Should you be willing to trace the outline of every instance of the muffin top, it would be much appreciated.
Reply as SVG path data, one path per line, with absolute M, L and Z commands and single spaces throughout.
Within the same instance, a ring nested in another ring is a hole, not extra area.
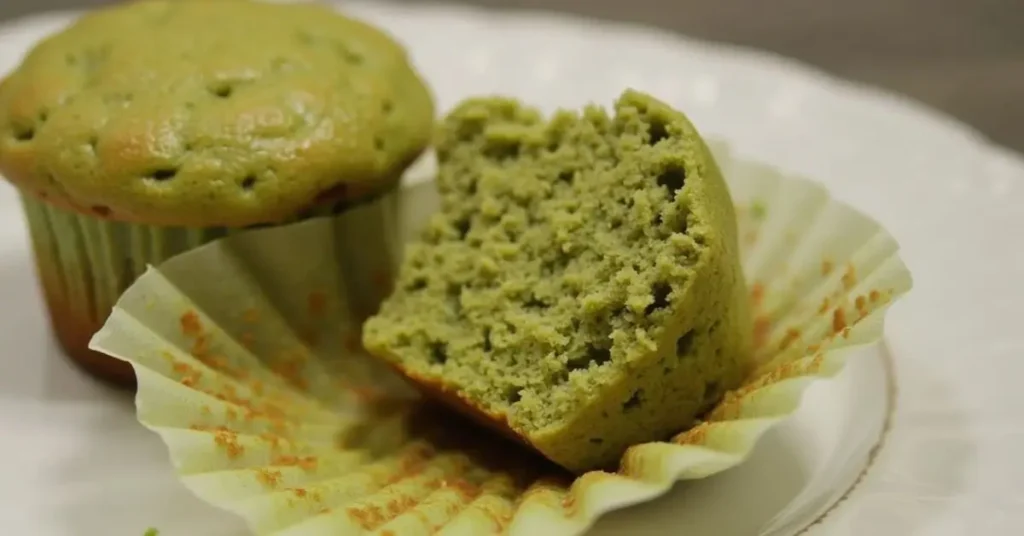
M 378 29 L 315 4 L 272 4 L 249 1 L 143 0 L 95 12 L 39 43 L 0 85 L 0 171 L 24 192 L 62 207 L 116 220 L 161 225 L 202 226 L 237 226 L 284 221 L 315 205 L 365 196 L 390 186 L 428 144 L 434 111 L 430 93 L 411 65 L 403 48 Z

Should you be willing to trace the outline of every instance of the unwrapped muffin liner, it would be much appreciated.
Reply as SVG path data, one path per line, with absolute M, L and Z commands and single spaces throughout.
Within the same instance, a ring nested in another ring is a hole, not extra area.
M 216 227 L 179 227 L 147 225 L 106 219 L 102 214 L 90 215 L 60 208 L 30 194 L 22 194 L 22 204 L 35 256 L 37 271 L 56 335 L 76 360 L 95 359 L 86 355 L 89 338 L 102 326 L 122 292 L 152 265 L 157 265 L 174 256 L 219 238 L 245 231 L 240 228 Z M 393 215 L 394 193 L 383 193 L 358 212 L 364 221 L 349 224 L 355 227 L 376 227 L 394 230 L 394 226 L 380 223 Z M 306 214 L 296 216 L 296 220 L 339 213 L 348 209 L 352 203 L 343 202 L 320 206 Z M 365 299 L 379 300 L 379 294 Z
M 104 328 L 92 339 L 92 348 L 131 362 L 138 376 L 138 420 L 163 437 L 182 482 L 203 500 L 242 516 L 256 534 L 299 536 L 377 534 L 388 535 L 581 534 L 604 512 L 658 497 L 676 481 L 705 478 L 742 463 L 766 430 L 794 412 L 808 383 L 839 372 L 849 349 L 880 341 L 886 308 L 911 287 L 911 279 L 897 252 L 897 244 L 876 222 L 830 198 L 820 185 L 731 157 L 723 146 L 714 149 L 736 202 L 744 266 L 755 311 L 756 372 L 693 427 L 665 441 L 635 445 L 626 452 L 616 472 L 593 471 L 576 477 L 430 403 L 419 399 L 386 369 L 360 351 L 360 323 L 371 311 L 352 304 L 375 304 L 387 289 L 397 256 L 381 229 L 346 224 L 345 219 L 324 218 L 234 235 L 181 255 L 145 272 L 119 301 Z M 432 182 L 415 179 L 397 195 L 397 233 L 409 239 L 439 203 Z

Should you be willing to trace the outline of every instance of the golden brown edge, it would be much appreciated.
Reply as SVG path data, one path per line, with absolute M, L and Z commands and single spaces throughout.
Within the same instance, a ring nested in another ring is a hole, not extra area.
M 392 355 L 390 359 L 381 360 L 410 385 L 421 393 L 426 400 L 436 401 L 479 425 L 532 450 L 536 450 L 528 438 L 520 434 L 509 425 L 506 415 L 486 411 L 458 392 L 438 380 L 412 371 L 402 366 Z
M 0 176 L 20 192 L 61 210 L 104 220 L 134 224 L 176 227 L 202 226 L 207 227 L 242 227 L 260 225 L 286 224 L 297 214 L 293 213 L 278 213 L 268 214 L 266 218 L 258 219 L 227 220 L 199 222 L 187 217 L 168 219 L 154 217 L 152 213 L 116 210 L 104 204 L 95 205 L 81 204 L 74 201 L 66 194 L 56 195 L 28 186 L 29 181 L 21 180 L 10 174 L 0 172 Z M 382 193 L 399 187 L 402 172 L 387 179 L 371 183 L 350 183 L 340 182 L 331 186 L 312 199 L 299 213 L 335 203 L 347 202 L 354 204 L 373 199 Z M 6 171 L 1 164 L 0 171 Z

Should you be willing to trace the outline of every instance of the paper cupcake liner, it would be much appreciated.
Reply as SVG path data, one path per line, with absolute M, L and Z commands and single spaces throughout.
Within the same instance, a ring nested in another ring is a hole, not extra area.
M 897 255 L 897 245 L 877 223 L 830 198 L 821 187 L 753 163 L 736 161 L 720 148 L 717 152 L 738 209 L 744 263 L 756 312 L 757 372 L 740 388 L 730 392 L 698 425 L 666 441 L 636 445 L 626 452 L 616 473 L 595 471 L 575 477 L 437 407 L 418 400 L 386 370 L 359 352 L 357 325 L 343 305 L 356 290 L 344 277 L 350 259 L 373 247 L 379 236 L 339 232 L 337 225 L 323 219 L 229 237 L 180 256 L 146 272 L 124 295 L 91 347 L 132 362 L 138 376 L 137 410 L 140 421 L 163 437 L 182 482 L 204 500 L 244 517 L 256 534 L 298 536 L 376 534 L 581 534 L 604 512 L 657 497 L 678 480 L 704 478 L 737 465 L 749 455 L 762 433 L 798 408 L 802 391 L 813 380 L 839 371 L 849 348 L 879 341 L 886 307 L 911 287 L 910 276 Z M 399 209 L 402 234 L 409 237 L 438 203 L 433 185 L 425 181 L 402 191 Z
M 88 350 L 88 343 L 93 334 L 103 325 L 120 295 L 151 265 L 156 265 L 179 254 L 219 238 L 237 233 L 243 229 L 220 227 L 191 228 L 155 226 L 113 221 L 60 208 L 24 193 L 21 197 L 36 262 L 37 271 L 55 334 L 70 357 L 91 372 L 119 383 L 129 383 L 135 378 L 131 367 L 122 361 Z M 360 211 L 360 215 L 369 219 L 358 227 L 381 227 L 382 222 L 393 215 L 393 201 L 387 200 L 395 194 L 385 194 L 370 202 L 371 209 Z M 333 214 L 347 210 L 348 204 L 340 203 L 318 208 L 298 217 L 302 219 Z M 372 309 L 380 299 L 379 292 L 361 296 L 363 309 Z M 346 266 L 355 277 L 369 278 L 363 266 Z M 391 250 L 366 253 L 390 255 Z

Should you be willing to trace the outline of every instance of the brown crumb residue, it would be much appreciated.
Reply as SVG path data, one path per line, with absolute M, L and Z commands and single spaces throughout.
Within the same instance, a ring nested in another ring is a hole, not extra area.
M 294 498 L 303 499 L 308 504 L 309 502 L 318 503 L 322 503 L 323 499 L 321 493 L 315 490 L 311 490 L 304 488 L 289 488 L 287 491 L 293 494 Z
M 514 513 L 510 511 L 506 501 L 502 500 L 484 502 L 480 501 L 472 504 L 471 508 L 477 511 L 492 522 L 494 530 L 491 534 L 504 534 L 504 529 L 511 523 Z
M 190 364 L 172 359 L 172 369 L 174 373 L 178 375 L 178 381 L 183 385 L 187 387 L 195 387 L 198 383 L 201 377 L 201 372 Z
M 708 421 L 723 421 L 736 419 L 739 415 L 743 407 L 744 398 L 756 389 L 747 389 L 747 384 L 734 391 L 727 392 L 722 399 L 712 410 L 706 417 Z
M 431 519 L 423 512 L 422 512 L 417 509 L 412 509 L 408 514 L 416 518 L 422 526 L 428 527 L 432 527 L 433 523 Z M 445 511 L 451 511 L 450 505 Z M 436 485 L 432 484 L 431 487 L 436 487 Z
M 209 339 L 207 335 L 203 334 L 198 334 L 194 340 L 190 352 L 193 356 L 201 360 L 209 356 Z
M 828 297 L 825 297 L 822 302 L 818 310 L 819 314 L 823 314 L 827 313 L 827 312 L 831 306 L 831 303 Z
M 468 502 L 468 499 L 464 499 L 460 498 L 461 503 L 447 502 L 444 507 L 445 515 L 447 519 L 453 519 L 465 508 L 463 503 Z M 438 525 L 432 522 L 429 517 L 426 516 L 424 512 L 419 515 L 423 516 L 424 524 L 425 525 L 435 530 L 444 524 Z
M 309 386 L 308 380 L 302 375 L 306 364 L 302 361 L 293 359 L 285 358 L 273 363 L 269 365 L 270 370 L 287 381 L 292 385 L 302 391 L 306 391 Z
M 585 473 L 577 478 L 572 484 L 570 488 L 563 498 L 561 505 L 567 515 L 571 516 L 576 513 L 579 506 L 579 497 L 589 489 L 599 485 L 603 482 L 613 478 L 614 474 L 596 470 Z
M 706 422 L 701 422 L 700 424 L 682 433 L 675 436 L 672 440 L 674 443 L 682 445 L 701 445 L 707 442 L 707 432 L 711 425 Z
M 760 283 L 753 283 L 751 290 L 751 302 L 754 308 L 756 309 L 760 307 L 763 301 L 765 290 L 764 285 Z
M 307 298 L 307 307 L 311 316 L 316 317 L 323 316 L 327 310 L 328 301 L 326 293 L 322 291 L 311 291 Z
M 822 276 L 827 276 L 831 274 L 834 269 L 834 263 L 828 259 L 822 261 L 821 268 L 821 272 Z
M 281 352 L 268 364 L 268 368 L 277 375 L 289 382 L 294 387 L 302 391 L 306 391 L 310 385 L 304 374 L 307 363 L 311 361 L 311 354 L 309 350 L 303 346 L 299 345 L 290 350 L 286 350 Z
M 226 358 L 220 356 L 212 355 L 210 348 L 210 335 L 204 332 L 197 314 L 191 311 L 181 315 L 181 325 L 183 334 L 193 338 L 190 354 L 205 365 L 216 371 L 221 372 L 237 378 L 244 376 L 243 372 L 231 370 L 228 366 Z
M 748 396 L 753 393 L 762 388 L 775 383 L 791 375 L 793 369 L 798 366 L 792 362 L 786 362 L 771 369 L 763 373 L 752 381 L 749 381 L 726 396 L 731 398 L 738 399 Z
M 258 379 L 249 379 L 248 383 L 249 387 L 252 392 L 254 396 L 260 397 L 264 395 L 265 389 L 264 383 Z
M 561 506 L 565 513 L 571 515 L 576 512 L 577 504 L 577 498 L 575 494 L 571 492 L 566 494 L 561 501 Z
M 441 488 L 452 490 L 458 494 L 464 501 L 468 501 L 480 495 L 481 491 L 480 487 L 460 477 L 454 477 L 456 478 L 444 479 L 439 483 Z
M 708 417 L 709 420 L 719 421 L 733 419 L 740 406 L 740 401 L 763 388 L 791 378 L 817 374 L 820 369 L 824 359 L 823 354 L 815 354 L 811 360 L 792 361 L 783 363 L 763 373 L 732 392 L 726 394 L 724 400 L 711 413 Z
M 284 419 L 285 413 L 281 408 L 274 404 L 269 402 L 265 402 L 258 404 L 250 400 L 239 395 L 236 388 L 231 384 L 223 384 L 219 390 L 209 393 L 216 398 L 240 408 L 245 414 L 241 416 L 245 421 L 250 422 L 257 419 L 263 419 L 269 421 L 273 427 L 283 429 L 286 423 Z
M 207 340 L 205 336 L 197 339 L 192 349 L 192 355 L 205 365 L 214 370 L 222 373 L 235 379 L 242 380 L 249 376 L 247 371 L 230 367 L 226 358 L 221 355 L 214 355 L 209 352 Z
M 270 448 L 272 452 L 276 453 L 281 450 L 285 439 L 281 435 L 268 432 L 264 432 L 259 435 L 260 439 L 264 441 Z M 284 466 L 288 464 L 280 464 Z
M 320 460 L 315 456 L 305 456 L 279 455 L 272 458 L 271 463 L 276 466 L 291 466 L 298 467 L 308 472 L 316 471 Z
M 847 322 L 845 310 L 841 307 L 838 307 L 833 313 L 832 324 L 832 328 L 833 334 L 838 334 L 842 332 L 847 326 Z
M 753 331 L 753 344 L 755 349 L 763 347 L 767 340 L 771 330 L 771 320 L 765 315 L 758 315 L 754 320 Z
M 842 277 L 842 283 L 844 287 L 847 291 L 852 290 L 857 283 L 856 267 L 852 263 L 848 263 L 845 271 Z
M 240 337 L 240 341 L 243 347 L 251 351 L 254 349 L 255 337 L 252 332 L 243 332 Z
M 275 489 L 278 487 L 283 476 L 280 471 L 263 468 L 255 469 L 257 480 L 266 487 L 270 489 Z
M 544 505 L 552 509 L 555 509 L 561 506 L 564 499 L 564 494 L 558 483 L 551 482 L 544 478 L 541 478 L 534 482 L 522 495 L 520 501 L 524 503 L 530 502 Z
M 864 296 L 857 296 L 855 299 L 855 307 L 858 312 L 859 317 L 862 318 L 866 317 L 869 312 L 867 308 L 867 298 Z
M 875 304 L 879 302 L 881 298 L 881 293 L 877 290 L 871 290 L 869 294 L 869 299 L 872 304 Z
M 289 435 L 292 433 L 289 429 L 292 423 L 278 419 L 277 419 L 270 422 L 269 428 L 274 434 L 285 435 Z
M 242 456 L 244 452 L 244 448 L 239 442 L 237 433 L 223 427 L 213 430 L 213 436 L 215 445 L 225 452 L 229 459 L 234 460 Z
M 261 316 L 259 310 L 255 308 L 247 308 L 242 314 L 242 318 L 245 323 L 253 324 L 259 321 Z
M 779 348 L 780 351 L 786 350 L 788 348 L 796 341 L 800 339 L 801 333 L 798 329 L 794 328 L 787 328 L 786 332 L 782 340 L 780 341 Z
M 640 445 L 635 445 L 628 448 L 620 458 L 619 466 L 616 472 L 621 475 L 629 475 L 634 473 L 641 472 L 640 467 L 642 460 L 639 451 Z
M 402 513 L 414 507 L 418 503 L 417 499 L 404 495 L 389 500 L 384 506 L 374 505 L 368 505 L 360 507 L 352 507 L 347 510 L 349 516 L 365 530 L 371 530 L 393 519 Z
M 382 509 L 376 506 L 365 506 L 367 507 L 349 508 L 347 512 L 350 518 L 364 529 L 368 531 L 384 522 L 385 518 Z
M 193 310 L 189 310 L 180 315 L 180 328 L 183 335 L 189 337 L 194 337 L 199 336 L 204 331 L 198 313 Z
M 420 474 L 425 468 L 428 462 L 436 456 L 436 451 L 430 446 L 422 443 L 413 446 L 404 453 L 399 460 L 399 467 L 397 473 L 392 477 L 395 481 L 414 476 Z

